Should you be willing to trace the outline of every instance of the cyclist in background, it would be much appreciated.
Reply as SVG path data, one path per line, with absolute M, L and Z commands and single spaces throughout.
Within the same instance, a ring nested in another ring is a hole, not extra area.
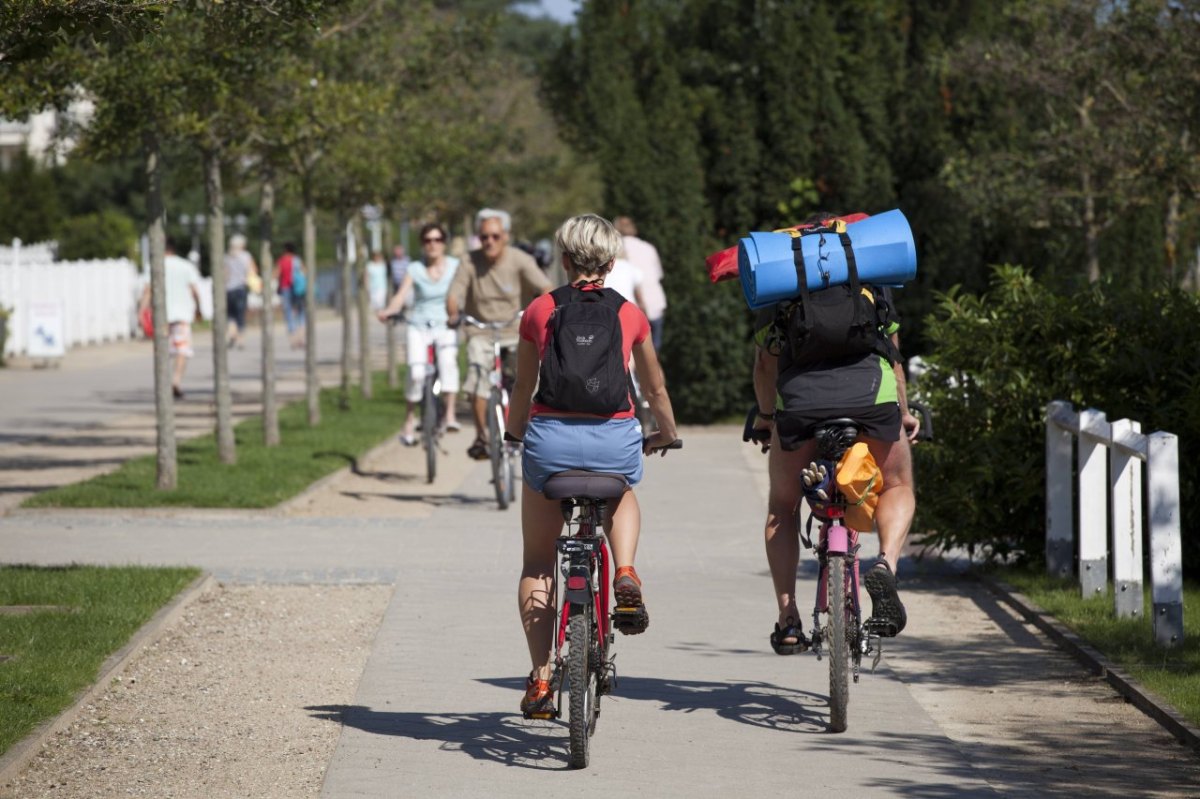
M 796 571 L 800 550 L 795 507 L 803 492 L 799 473 L 815 459 L 814 428 L 825 419 L 849 417 L 860 423 L 861 436 L 884 475 L 875 515 L 880 541 L 880 559 L 868 569 L 863 581 L 874 606 L 867 625 L 882 636 L 897 635 L 907 623 L 906 612 L 897 592 L 896 569 L 915 511 L 910 446 L 918 431 L 919 422 L 908 410 L 902 367 L 877 353 L 799 365 L 792 363 L 786 346 L 774 353 L 766 342 L 775 332 L 776 305 L 759 310 L 755 323 L 756 347 L 753 384 L 758 408 L 754 428 L 772 432 L 769 444 L 769 495 L 765 534 L 766 551 L 778 607 L 778 619 L 769 641 L 778 655 L 794 654 L 807 648 L 796 600 Z M 899 324 L 888 289 L 875 289 L 877 296 L 887 303 L 888 315 L 878 332 L 881 339 L 890 338 L 895 345 Z M 833 214 L 816 214 L 806 222 L 822 223 Z
M 476 228 L 482 247 L 468 253 L 467 261 L 458 269 L 446 300 L 447 316 L 455 324 L 461 311 L 483 322 L 506 322 L 513 319 L 529 300 L 550 291 L 551 284 L 531 256 L 509 245 L 511 219 L 508 213 L 494 209 L 482 209 L 476 216 Z M 490 387 L 488 379 L 494 364 L 493 343 L 489 332 L 471 328 L 466 331 L 468 372 L 462 389 L 472 397 L 476 436 L 467 453 L 476 460 L 487 460 L 488 454 L 486 411 Z M 510 328 L 503 331 L 500 339 L 502 347 L 513 348 L 518 340 L 515 320 Z
M 447 255 L 447 233 L 439 223 L 423 225 L 420 234 L 423 257 L 420 261 L 409 263 L 399 288 L 390 301 L 377 315 L 382 322 L 401 312 L 411 291 L 415 300 L 408 317 L 406 349 L 409 377 L 406 388 L 407 412 L 401 439 L 406 446 L 415 446 L 418 442 L 413 434 L 425 377 L 428 347 L 432 344 L 436 347 L 437 365 L 445 400 L 445 428 L 452 433 L 460 429 L 455 410 L 455 400 L 459 385 L 458 346 L 456 332 L 447 326 L 446 298 L 459 266 L 459 260 Z
M 519 609 L 533 667 L 521 705 L 522 712 L 543 711 L 552 700 L 550 655 L 554 625 L 553 575 L 556 558 L 556 543 L 564 524 L 560 503 L 541 494 L 549 477 L 560 471 L 582 469 L 623 475 L 631 487 L 620 499 L 610 505 L 611 515 L 606 527 L 616 568 L 613 587 L 618 606 L 640 609 L 630 626 L 620 628 L 625 635 L 643 632 L 649 623 L 634 562 L 640 530 L 640 509 L 632 488 L 641 480 L 643 449 L 666 446 L 677 440 L 674 416 L 645 315 L 634 303 L 617 301 L 614 329 L 597 333 L 615 347 L 618 334 L 622 352 L 614 354 L 617 374 L 624 373 L 622 410 L 605 414 L 583 413 L 548 405 L 546 394 L 533 395 L 552 335 L 552 317 L 560 308 L 558 300 L 581 302 L 569 292 L 610 292 L 603 283 L 623 245 L 619 233 L 606 219 L 591 214 L 569 218 L 556 233 L 556 241 L 571 286 L 532 301 L 521 321 L 517 373 L 506 433 L 524 442 L 522 516 L 524 562 L 518 588 Z M 628 387 L 628 366 L 631 356 L 659 430 L 644 442 Z

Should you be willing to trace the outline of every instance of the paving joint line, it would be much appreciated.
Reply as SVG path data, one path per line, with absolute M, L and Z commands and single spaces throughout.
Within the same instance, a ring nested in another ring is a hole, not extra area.
M 1102 653 L 1089 644 L 1064 624 L 1034 603 L 1010 585 L 981 573 L 973 572 L 972 576 L 1044 633 L 1051 641 L 1105 681 L 1129 702 L 1159 724 L 1182 744 L 1200 755 L 1200 729 L 1193 725 L 1168 703 L 1142 686 L 1130 675 L 1116 666 Z

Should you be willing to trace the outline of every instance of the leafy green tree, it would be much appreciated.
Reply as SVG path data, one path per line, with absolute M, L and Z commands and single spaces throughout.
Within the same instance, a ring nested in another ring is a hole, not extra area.
M 77 260 L 107 258 L 137 258 L 138 229 L 133 220 L 123 213 L 114 209 L 108 209 L 94 213 L 68 218 L 59 223 L 55 236 L 58 242 L 57 257 L 62 260 Z
M 930 370 L 914 388 L 937 415 L 938 438 L 913 450 L 922 479 L 918 483 L 918 522 L 927 543 L 969 549 L 979 556 L 1040 561 L 1044 552 L 1045 406 L 1052 400 L 1068 400 L 1078 408 L 1093 407 L 1106 411 L 1109 419 L 1130 418 L 1141 422 L 1143 431 L 1166 430 L 1179 436 L 1181 453 L 1200 439 L 1195 404 L 1200 398 L 1200 358 L 1187 333 L 1200 323 L 1200 297 L 1170 289 L 1134 290 L 1115 280 L 1104 280 L 1081 292 L 1059 295 L 1019 267 L 997 267 L 988 291 L 977 294 L 954 290 L 941 295 L 930 329 L 935 346 L 928 356 Z M 1200 490 L 1200 466 L 1181 460 L 1182 524 L 1188 530 Z M 1185 572 L 1200 565 L 1200 544 L 1185 536 Z
M 1138 100 L 1139 72 L 1130 71 L 1122 14 L 1109 14 L 1109 4 L 1100 0 L 1080 3 L 1073 0 L 1031 0 L 1006 5 L 1003 35 L 964 42 L 954 58 L 961 74 L 992 100 L 986 112 L 979 115 L 961 153 L 946 164 L 946 179 L 958 194 L 984 215 L 1023 219 L 1027 225 L 1048 229 L 1060 226 L 1078 231 L 1082 242 L 1082 271 L 1091 283 L 1100 279 L 1102 236 L 1132 210 L 1149 202 L 1146 162 L 1147 128 Z
M 55 186 L 53 175 L 47 170 L 39 169 L 35 161 L 22 153 L 7 172 L 0 172 L 0 243 L 7 244 L 16 237 L 27 243 L 50 241 L 53 237 L 55 228 L 62 213 L 62 203 Z

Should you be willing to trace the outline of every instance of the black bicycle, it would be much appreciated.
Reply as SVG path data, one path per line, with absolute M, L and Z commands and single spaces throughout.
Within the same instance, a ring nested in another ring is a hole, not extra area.
M 629 487 L 623 475 L 571 469 L 551 476 L 543 489 L 546 498 L 560 500 L 566 530 L 557 543 L 560 562 L 551 596 L 560 597 L 551 684 L 558 693 L 554 712 L 530 713 L 527 717 L 547 719 L 561 716 L 564 675 L 567 683 L 570 766 L 584 769 L 589 765 L 590 737 L 594 734 L 600 710 L 600 699 L 616 687 L 616 673 L 611 649 L 615 638 L 613 628 L 639 617 L 637 608 L 610 607 L 610 554 L 602 529 L 609 502 L 620 498 Z M 664 447 L 651 449 L 650 453 L 682 448 L 682 439 Z M 561 574 L 566 590 L 560 593 L 557 575 Z
M 442 392 L 437 362 L 436 341 L 430 340 L 426 347 L 426 368 L 423 382 L 420 409 L 420 417 L 421 440 L 425 455 L 428 483 L 433 483 L 436 477 L 437 461 L 446 410 Z M 386 317 L 390 323 L 405 322 L 432 330 L 441 326 L 434 322 L 415 322 L 406 319 L 405 314 L 402 312 Z
M 502 322 L 483 322 L 467 314 L 461 317 L 460 322 L 490 333 L 493 349 L 493 366 L 487 377 L 491 386 L 487 402 L 486 415 L 489 459 L 492 467 L 492 480 L 499 509 L 504 511 L 515 499 L 515 483 L 520 446 L 504 439 L 503 433 L 507 422 L 510 394 L 514 379 L 504 368 L 504 352 L 506 348 L 501 344 L 501 332 L 520 319 L 523 314 L 521 310 L 510 320 Z

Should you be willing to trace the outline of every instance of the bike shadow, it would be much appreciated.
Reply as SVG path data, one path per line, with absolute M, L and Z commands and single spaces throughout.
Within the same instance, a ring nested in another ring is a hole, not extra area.
M 315 718 L 337 722 L 349 727 L 373 734 L 395 736 L 438 743 L 441 751 L 461 752 L 475 759 L 495 762 L 511 767 L 541 770 L 567 770 L 569 766 L 568 740 L 564 734 L 563 723 L 525 720 L 520 714 L 503 712 L 463 713 L 411 712 L 380 711 L 358 705 L 324 705 L 306 707 Z M 524 684 L 518 680 L 505 680 L 506 686 L 520 690 Z
M 626 700 L 658 702 L 663 710 L 670 712 L 695 713 L 710 712 L 723 719 L 751 726 L 801 734 L 825 733 L 829 728 L 827 695 L 759 681 L 725 681 L 721 682 L 626 676 L 618 676 L 611 698 L 616 704 Z M 482 679 L 485 684 L 522 689 L 523 681 L 507 679 Z

